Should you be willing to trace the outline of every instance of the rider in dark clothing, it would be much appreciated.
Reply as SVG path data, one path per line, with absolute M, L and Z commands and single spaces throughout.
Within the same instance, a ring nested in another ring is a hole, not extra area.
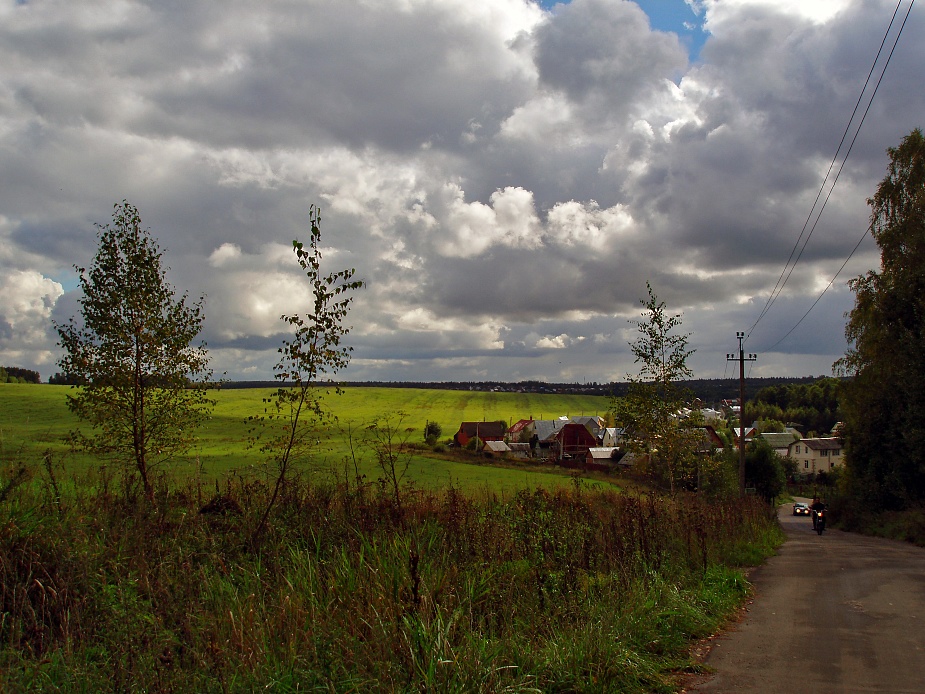
M 826 506 L 818 497 L 814 497 L 813 501 L 810 507 L 812 514 L 813 526 L 814 530 L 816 528 L 817 514 L 820 511 L 825 510 Z

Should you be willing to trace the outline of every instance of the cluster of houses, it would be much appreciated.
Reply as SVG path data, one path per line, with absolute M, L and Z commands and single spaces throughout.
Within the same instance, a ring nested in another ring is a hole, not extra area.
M 621 444 L 624 432 L 621 428 L 605 427 L 603 418 L 596 416 L 564 417 L 548 420 L 522 419 L 509 427 L 502 421 L 484 422 L 462 422 L 453 439 L 456 446 L 466 447 L 474 438 L 481 442 L 483 452 L 488 455 L 517 459 L 540 459 L 563 466 L 594 470 L 611 470 L 620 465 L 627 466 L 632 464 L 633 456 L 625 451 Z M 763 437 L 781 457 L 788 457 L 797 463 L 797 474 L 806 477 L 829 471 L 843 463 L 842 440 L 835 432 L 827 437 L 804 438 L 797 429 L 787 427 L 784 432 L 759 433 L 755 426 L 734 429 L 734 445 L 738 446 L 742 436 L 746 445 L 757 437 Z M 702 429 L 704 436 L 703 452 L 722 448 L 725 444 L 713 425 L 721 418 L 703 418 L 708 422 Z
M 459 429 L 452 439 L 457 446 L 466 447 L 473 438 L 481 441 L 483 453 L 502 457 L 526 459 L 537 458 L 568 467 L 581 467 L 585 469 L 611 469 L 625 458 L 625 452 L 619 445 L 624 430 L 604 426 L 604 420 L 597 416 L 563 417 L 555 419 L 522 419 L 508 428 L 504 422 L 462 422 Z

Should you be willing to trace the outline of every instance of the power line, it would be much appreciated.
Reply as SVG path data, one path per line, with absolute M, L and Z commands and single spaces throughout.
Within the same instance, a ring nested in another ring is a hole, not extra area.
M 786 272 L 789 266 L 811 219 L 840 153 L 868 86 L 873 73 L 879 60 L 891 29 L 898 13 L 902 0 L 898 0 L 897 4 L 879 48 L 840 141 L 826 174 L 799 235 L 780 275 L 764 307 L 755 322 L 749 330 L 749 334 L 772 306 L 790 275 Z M 794 262 L 794 267 L 799 259 Z
M 865 229 L 865 231 L 854 248 L 833 278 L 802 317 L 786 334 L 770 347 L 763 351 L 771 351 L 787 338 L 803 321 L 822 298 L 822 297 L 831 287 L 841 272 L 853 256 L 867 236 L 869 230 Z
M 855 131 L 848 149 L 829 190 L 804 242 L 791 266 L 790 263 L 816 207 L 851 125 L 881 54 L 902 2 L 899 0 L 896 7 L 862 91 L 825 178 L 804 225 L 778 281 L 763 309 L 755 322 L 748 331 L 749 335 L 763 318 L 780 295 L 800 259 L 817 224 L 831 196 L 868 114 L 894 52 L 915 0 L 911 1 L 897 33 L 888 56 L 859 123 Z M 803 317 L 775 346 L 792 333 L 793 331 L 818 302 L 856 251 L 861 242 L 859 242 L 839 271 Z

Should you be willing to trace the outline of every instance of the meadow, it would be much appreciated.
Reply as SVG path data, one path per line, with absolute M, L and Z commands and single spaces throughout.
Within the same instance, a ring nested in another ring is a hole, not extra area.
M 511 424 L 522 418 L 542 419 L 563 416 L 606 414 L 610 399 L 598 396 L 513 393 L 370 387 L 351 387 L 325 396 L 325 408 L 338 419 L 326 432 L 305 472 L 322 477 L 341 477 L 348 456 L 351 468 L 356 457 L 361 472 L 374 479 L 378 473 L 373 462 L 373 453 L 362 440 L 362 432 L 370 424 L 388 419 L 397 424 L 410 443 L 424 443 L 423 428 L 428 421 L 438 422 L 442 429 L 441 441 L 450 440 L 462 421 L 506 421 Z M 8 459 L 12 456 L 38 466 L 49 452 L 66 480 L 76 477 L 93 480 L 101 463 L 69 449 L 65 439 L 69 430 L 79 427 L 79 423 L 66 407 L 67 386 L 24 384 L 1 384 L 0 389 L 0 455 Z M 198 433 L 198 442 L 187 458 L 170 465 L 170 476 L 180 480 L 195 479 L 209 486 L 232 475 L 259 472 L 266 461 L 257 446 L 248 445 L 254 429 L 247 417 L 264 414 L 274 389 L 223 389 L 212 392 L 217 403 L 210 419 Z M 537 466 L 490 466 L 476 458 L 466 463 L 433 454 L 422 446 L 410 458 L 406 477 L 422 487 L 437 488 L 452 484 L 468 490 L 491 489 L 513 490 L 527 486 L 557 486 L 568 481 L 566 474 Z M 352 450 L 346 432 L 351 431 L 356 440 Z

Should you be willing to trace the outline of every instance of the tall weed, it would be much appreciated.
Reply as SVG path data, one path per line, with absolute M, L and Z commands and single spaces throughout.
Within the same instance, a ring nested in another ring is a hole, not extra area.
M 331 691 L 440 692 L 556 691 L 627 692 L 673 691 L 676 673 L 690 666 L 686 648 L 691 640 L 711 633 L 747 594 L 747 584 L 735 567 L 761 560 L 781 541 L 774 516 L 755 499 L 708 505 L 695 497 L 626 496 L 580 486 L 556 491 L 524 490 L 510 496 L 467 496 L 452 488 L 440 492 L 387 488 L 370 485 L 318 485 L 293 478 L 266 520 L 259 549 L 249 542 L 272 492 L 268 485 L 231 477 L 200 514 L 201 489 L 159 490 L 155 505 L 133 505 L 102 484 L 50 506 L 44 491 L 21 488 L 0 509 L 0 687 L 10 691 L 293 691 L 315 688 Z

